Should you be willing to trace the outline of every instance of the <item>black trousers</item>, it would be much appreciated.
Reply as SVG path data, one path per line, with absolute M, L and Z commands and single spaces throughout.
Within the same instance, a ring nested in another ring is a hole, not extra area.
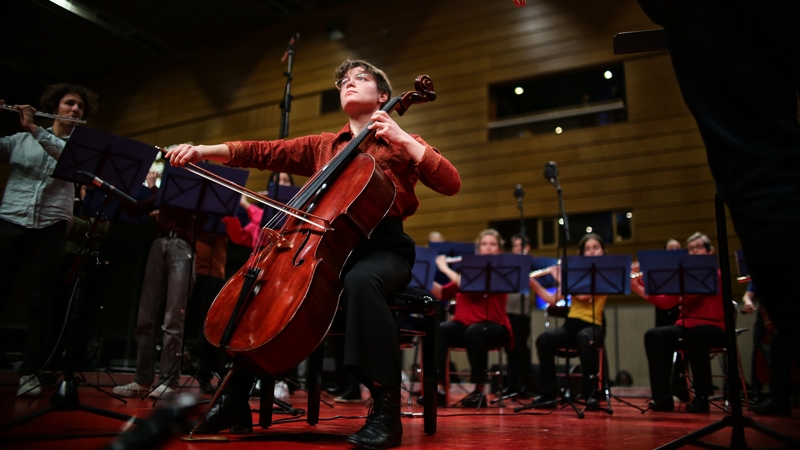
M 17 278 L 26 283 L 23 290 L 29 314 L 29 320 L 20 369 L 21 375 L 29 375 L 41 369 L 48 355 L 48 343 L 53 319 L 53 287 L 64 255 L 68 223 L 63 220 L 42 229 L 29 229 L 0 219 L 0 287 L 0 311 L 4 307 L 10 296 L 14 283 Z
M 575 319 L 567 319 L 563 327 L 543 332 L 537 339 L 536 343 L 540 366 L 540 394 L 554 397 L 558 395 L 556 364 L 557 349 L 561 347 L 568 348 L 573 347 L 577 348 L 580 361 L 582 378 L 582 386 L 581 395 L 586 399 L 597 387 L 596 380 L 592 376 L 598 373 L 598 361 L 597 346 L 603 344 L 603 331 L 602 327 L 594 325 Z
M 763 352 L 767 362 L 769 363 L 768 357 L 771 353 L 770 342 L 763 343 L 767 332 L 763 317 L 760 311 L 755 311 L 756 317 L 752 327 L 752 336 L 753 348 L 751 356 L 751 372 L 750 385 L 753 392 L 753 397 L 759 397 L 763 389 L 764 385 L 757 375 L 757 366 L 758 362 L 757 355 L 759 351 Z
M 673 65 L 683 96 L 697 123 L 705 144 L 710 168 L 719 192 L 729 208 L 733 223 L 742 245 L 750 274 L 758 286 L 760 299 L 778 329 L 788 329 L 786 336 L 795 361 L 800 361 L 800 334 L 793 331 L 794 323 L 800 315 L 800 307 L 793 284 L 785 282 L 785 274 L 800 273 L 800 259 L 793 245 L 779 245 L 780 240 L 792 240 L 800 226 L 800 125 L 797 119 L 800 78 L 800 28 L 796 24 L 800 11 L 800 2 L 780 0 L 753 2 L 742 0 L 640 0 L 640 4 L 650 17 L 665 28 Z
M 224 351 L 210 344 L 204 335 L 204 321 L 210 307 L 227 280 L 208 275 L 196 274 L 192 296 L 187 307 L 184 336 L 196 336 L 190 351 L 204 364 L 203 371 L 207 368 L 221 375 L 226 373 L 225 364 L 230 360 Z M 203 376 L 209 375 L 204 373 Z
M 652 398 L 656 401 L 670 401 L 673 394 L 669 383 L 673 353 L 677 350 L 684 349 L 692 372 L 695 391 L 698 396 L 709 397 L 713 392 L 709 352 L 710 348 L 725 347 L 725 331 L 713 325 L 702 325 L 690 328 L 675 326 L 658 327 L 648 330 L 645 335 L 645 345 L 648 362 Z
M 514 346 L 513 350 L 506 346 L 506 350 L 508 361 L 507 368 L 506 386 L 512 390 L 517 389 L 521 391 L 525 391 L 531 386 L 531 367 L 532 361 L 531 354 L 531 350 L 528 342 L 531 334 L 531 320 L 530 316 L 515 314 L 507 314 L 511 323 L 514 339 Z
M 402 218 L 386 217 L 374 231 L 370 239 L 361 243 L 351 254 L 343 273 L 344 291 L 341 298 L 346 314 L 344 364 L 363 385 L 372 391 L 376 384 L 388 389 L 399 391 L 401 382 L 401 354 L 399 344 L 399 333 L 388 305 L 390 296 L 408 284 L 411 279 L 411 270 L 415 257 L 414 241 L 403 232 Z M 225 393 L 246 398 L 256 376 L 251 372 L 236 370 L 225 389 Z
M 792 394 L 791 375 L 792 377 L 792 363 L 789 356 L 790 352 L 787 346 L 787 340 L 783 338 L 786 333 L 780 331 L 776 331 L 771 335 L 770 342 L 770 367 L 769 390 L 770 397 L 780 401 L 787 401 Z
M 446 383 L 445 376 L 445 369 L 446 355 L 450 347 L 459 347 L 466 348 L 470 365 L 471 383 L 482 384 L 487 381 L 488 357 L 488 350 L 507 344 L 510 339 L 509 333 L 505 326 L 491 321 L 485 321 L 467 326 L 459 322 L 451 321 L 440 324 L 439 339 L 437 346 L 437 356 L 439 364 L 438 373 L 440 383 Z

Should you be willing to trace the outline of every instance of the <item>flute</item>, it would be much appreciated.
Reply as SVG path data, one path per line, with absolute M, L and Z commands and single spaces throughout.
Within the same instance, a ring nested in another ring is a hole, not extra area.
M 530 272 L 529 278 L 536 278 L 544 276 L 550 274 L 552 269 L 559 266 L 556 265 L 552 266 Z M 643 272 L 639 271 L 635 272 L 631 271 L 629 276 L 632 280 L 643 276 Z
M 85 124 L 86 120 L 71 117 L 55 115 L 38 111 L 34 113 L 35 116 L 44 117 L 52 119 L 62 120 L 74 122 L 81 124 Z M 19 113 L 15 106 L 2 103 L 0 105 L 0 109 L 8 111 L 13 111 Z

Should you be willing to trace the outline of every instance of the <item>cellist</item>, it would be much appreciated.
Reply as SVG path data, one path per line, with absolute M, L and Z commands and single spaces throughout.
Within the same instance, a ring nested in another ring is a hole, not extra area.
M 373 156 L 388 178 L 395 184 L 397 193 L 389 212 L 369 238 L 354 249 L 343 272 L 344 292 L 342 296 L 346 311 L 345 350 L 345 365 L 371 393 L 374 405 L 365 425 L 346 440 L 359 448 L 388 448 L 400 445 L 402 433 L 400 413 L 401 360 L 396 326 L 385 299 L 410 281 L 415 242 L 403 231 L 403 220 L 415 213 L 420 202 L 413 191 L 417 181 L 444 195 L 455 195 L 461 187 L 460 176 L 452 164 L 418 136 L 406 133 L 381 107 L 391 96 L 391 87 L 385 72 L 367 62 L 347 59 L 334 71 L 335 85 L 340 93 L 340 103 L 350 119 L 340 131 L 285 140 L 228 142 L 216 145 L 179 145 L 166 153 L 172 164 L 180 166 L 206 159 L 215 160 L 234 167 L 255 167 L 261 170 L 283 171 L 308 177 L 317 172 L 367 126 L 375 132 L 361 144 L 361 151 Z M 252 431 L 252 418 L 247 398 L 255 374 L 237 371 L 228 383 L 219 402 L 209 412 L 199 433 L 218 432 L 228 428 L 240 432 Z

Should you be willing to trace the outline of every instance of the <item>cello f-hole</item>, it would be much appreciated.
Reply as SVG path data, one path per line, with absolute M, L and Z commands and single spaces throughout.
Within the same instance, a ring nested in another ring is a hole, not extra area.
M 310 235 L 310 230 L 304 230 L 302 233 L 305 235 L 301 244 L 297 249 L 293 258 L 292 263 L 294 266 L 298 266 L 302 265 L 305 261 L 304 259 L 300 258 L 300 254 L 306 245 L 309 239 Z

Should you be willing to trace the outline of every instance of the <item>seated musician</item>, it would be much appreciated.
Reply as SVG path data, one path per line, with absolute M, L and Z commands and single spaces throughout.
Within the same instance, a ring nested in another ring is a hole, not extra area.
M 466 348 L 471 371 L 470 381 L 474 384 L 474 391 L 459 403 L 465 407 L 485 406 L 484 386 L 487 380 L 488 350 L 510 344 L 512 334 L 510 322 L 506 313 L 507 293 L 491 294 L 460 292 L 460 274 L 448 266 L 444 254 L 436 258 L 437 267 L 452 281 L 443 286 L 435 282 L 432 292 L 435 297 L 442 299 L 456 298 L 456 307 L 453 320 L 441 323 L 437 348 L 439 381 L 444 389 L 448 388 L 444 367 L 449 347 L 459 347 Z M 476 242 L 476 255 L 490 255 L 502 253 L 503 239 L 495 229 L 482 230 Z M 438 400 L 441 404 L 445 396 L 440 392 Z
M 695 398 L 686 407 L 687 412 L 701 413 L 709 411 L 708 398 L 713 392 L 709 354 L 710 348 L 725 347 L 725 333 L 721 287 L 716 295 L 685 295 L 682 301 L 679 295 L 645 295 L 643 279 L 631 279 L 631 290 L 659 308 L 666 309 L 681 305 L 680 314 L 674 325 L 657 327 L 647 331 L 645 335 L 645 344 L 649 367 L 652 401 L 649 408 L 656 411 L 674 411 L 673 394 L 670 388 L 670 375 L 674 351 L 684 349 L 694 377 Z M 709 238 L 704 234 L 696 232 L 686 240 L 686 247 L 690 255 L 713 255 L 714 249 Z
M 236 216 L 228 216 L 223 218 L 222 221 L 225 225 L 227 233 L 233 243 L 239 245 L 250 248 L 255 246 L 261 233 L 261 223 L 263 215 L 263 208 L 258 205 L 250 203 L 246 196 L 242 195 L 240 202 L 240 206 L 246 210 L 249 220 L 250 221 L 243 226 Z M 284 172 L 272 172 L 267 186 L 269 190 L 269 184 L 275 183 L 279 186 L 294 186 L 294 181 L 291 174 Z M 260 194 L 266 195 L 268 191 L 261 191 Z
M 340 103 L 349 120 L 340 131 L 287 140 L 230 142 L 216 145 L 178 145 L 167 154 L 173 164 L 180 166 L 210 158 L 230 165 L 282 171 L 311 177 L 340 152 L 366 127 L 374 131 L 360 146 L 361 151 L 375 158 L 381 170 L 396 186 L 397 192 L 387 216 L 379 223 L 369 238 L 352 251 L 343 270 L 344 291 L 340 298 L 346 309 L 345 352 L 344 363 L 370 391 L 374 402 L 366 423 L 359 431 L 347 438 L 347 442 L 360 448 L 381 449 L 400 445 L 402 436 L 400 412 L 401 360 L 398 334 L 392 314 L 387 305 L 388 297 L 409 283 L 415 256 L 415 243 L 403 230 L 403 220 L 414 214 L 420 203 L 413 189 L 419 181 L 436 192 L 449 195 L 457 193 L 461 185 L 459 174 L 450 162 L 418 136 L 408 134 L 381 108 L 391 97 L 391 86 L 384 72 L 365 61 L 347 60 L 334 71 L 335 85 L 340 92 Z M 246 433 L 252 430 L 252 418 L 247 398 L 255 375 L 237 368 L 223 391 L 220 402 L 211 409 L 199 432 L 218 432 L 228 428 Z
M 598 372 L 598 362 L 597 345 L 604 340 L 603 323 L 603 313 L 607 296 L 571 295 L 572 303 L 563 326 L 543 332 L 538 338 L 536 343 L 540 366 L 540 394 L 534 398 L 534 404 L 540 404 L 544 407 L 549 407 L 550 403 L 557 398 L 558 392 L 555 357 L 558 348 L 577 347 L 582 375 L 581 398 L 585 399 L 587 406 L 596 407 L 599 403 L 599 396 L 595 394 L 597 390 L 597 380 L 592 376 Z M 585 235 L 578 243 L 579 256 L 605 256 L 605 245 L 601 236 L 591 233 Z M 557 295 L 544 288 L 533 276 L 529 283 L 537 294 L 551 305 L 555 305 L 559 299 Z M 556 266 L 553 270 L 556 279 L 560 282 L 560 272 Z

